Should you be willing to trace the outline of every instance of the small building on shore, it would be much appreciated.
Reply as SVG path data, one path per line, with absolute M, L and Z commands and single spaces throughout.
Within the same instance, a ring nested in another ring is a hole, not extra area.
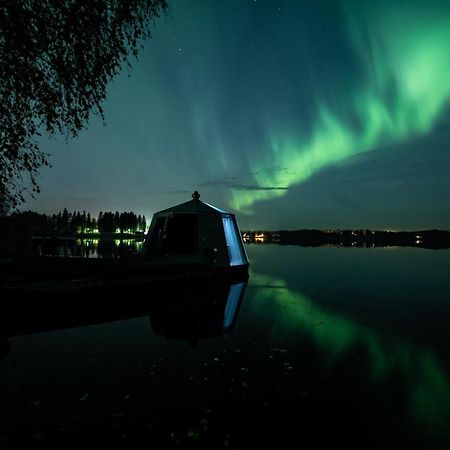
M 240 231 L 234 214 L 225 211 L 200 200 L 200 194 L 196 191 L 192 195 L 193 199 L 186 202 L 161 211 L 154 214 L 144 245 L 143 253 L 145 258 L 150 262 L 160 265 L 169 264 L 210 266 L 216 268 L 221 268 L 241 266 L 248 266 L 248 259 L 244 247 Z

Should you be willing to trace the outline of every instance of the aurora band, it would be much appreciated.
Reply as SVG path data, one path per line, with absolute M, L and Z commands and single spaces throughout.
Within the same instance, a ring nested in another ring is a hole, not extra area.
M 364 75 L 356 82 L 352 91 L 342 93 L 341 102 L 351 117 L 335 113 L 327 104 L 326 99 L 319 99 L 314 107 L 317 114 L 314 126 L 305 139 L 271 131 L 268 138 L 270 151 L 261 155 L 251 163 L 251 169 L 257 188 L 253 190 L 233 189 L 230 202 L 233 209 L 251 214 L 255 202 L 272 199 L 285 195 L 289 188 L 307 180 L 319 171 L 356 154 L 395 144 L 404 140 L 430 133 L 450 99 L 450 9 L 446 3 L 435 0 L 424 2 L 399 0 L 395 2 L 373 2 L 365 0 L 345 8 L 349 43 Z

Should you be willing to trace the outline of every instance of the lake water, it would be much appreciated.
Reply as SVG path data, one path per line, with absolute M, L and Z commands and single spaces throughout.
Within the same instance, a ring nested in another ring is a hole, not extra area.
M 124 317 L 107 313 L 93 325 L 65 328 L 3 338 L 0 366 L 0 448 L 24 444 L 91 442 L 95 440 L 112 447 L 247 449 L 266 444 L 281 449 L 344 444 L 361 448 L 450 448 L 450 251 L 436 251 L 413 248 L 304 248 L 292 246 L 247 245 L 251 268 L 249 282 L 205 294 L 200 286 L 197 304 L 195 290 L 180 290 L 178 302 L 165 304 L 164 293 L 158 293 L 160 305 L 148 314 L 131 318 L 125 313 L 130 299 L 123 298 Z M 139 304 L 157 301 L 150 291 L 136 295 Z
M 144 240 L 140 239 L 120 238 L 116 239 L 84 238 L 62 238 L 58 239 L 44 238 L 32 239 L 31 247 L 31 251 L 34 256 L 74 257 L 83 258 L 125 258 L 140 252 L 143 246 Z

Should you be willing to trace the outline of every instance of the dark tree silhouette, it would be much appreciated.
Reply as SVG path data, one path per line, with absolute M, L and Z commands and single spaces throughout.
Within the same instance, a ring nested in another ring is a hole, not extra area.
M 58 132 L 73 137 L 86 125 L 91 113 L 103 115 L 101 104 L 104 99 L 108 81 L 119 72 L 124 63 L 130 65 L 130 55 L 136 56 L 142 39 L 150 36 L 150 26 L 153 20 L 167 10 L 166 0 L 42 0 L 1 0 L 0 5 L 0 209 L 4 211 L 10 206 L 14 207 L 24 201 L 24 190 L 32 194 L 40 191 L 36 178 L 39 168 L 48 164 L 47 155 L 40 149 L 38 139 L 41 133 L 53 134 Z
M 69 223 L 70 217 L 69 219 L 69 214 L 67 210 L 67 208 L 65 208 L 62 215 L 61 223 L 61 227 L 63 230 L 67 232 L 68 231 Z

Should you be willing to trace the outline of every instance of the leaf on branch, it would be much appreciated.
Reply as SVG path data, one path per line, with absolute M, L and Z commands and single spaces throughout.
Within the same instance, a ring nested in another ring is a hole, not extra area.
M 167 11 L 167 0 L 97 0 L 87 7 L 80 1 L 40 0 L 16 0 L 0 3 L 0 10 L 0 125 L 0 212 L 9 205 L 15 207 L 24 201 L 23 193 L 28 191 L 25 182 L 26 178 L 36 187 L 35 178 L 41 166 L 49 166 L 46 155 L 42 153 L 37 137 L 42 137 L 43 129 L 50 135 L 66 131 L 68 135 L 75 136 L 86 126 L 92 113 L 98 113 L 104 121 L 104 114 L 101 102 L 105 99 L 107 83 L 118 73 L 124 61 L 131 68 L 130 56 L 137 57 L 139 40 L 150 36 L 150 25 L 154 19 Z

